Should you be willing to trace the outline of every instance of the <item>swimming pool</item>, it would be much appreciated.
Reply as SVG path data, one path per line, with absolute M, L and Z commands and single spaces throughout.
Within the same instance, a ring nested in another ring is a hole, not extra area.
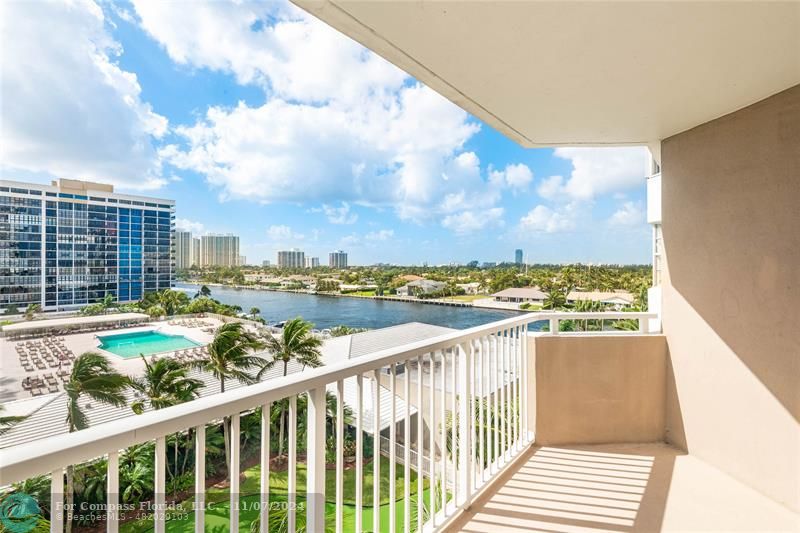
M 141 354 L 148 355 L 201 346 L 200 344 L 180 335 L 171 335 L 152 330 L 112 335 L 98 336 L 100 343 L 99 348 L 108 351 L 126 359 L 137 357 Z

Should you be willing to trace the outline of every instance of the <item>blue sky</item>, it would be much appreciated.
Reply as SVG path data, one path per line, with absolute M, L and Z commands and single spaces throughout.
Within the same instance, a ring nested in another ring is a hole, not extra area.
M 178 225 L 196 232 L 238 233 L 249 263 L 275 259 L 276 250 L 295 246 L 324 259 L 331 249 L 347 249 L 354 264 L 385 262 L 406 264 L 512 260 L 515 248 L 523 248 L 530 262 L 650 263 L 649 228 L 645 222 L 645 149 L 636 148 L 523 149 L 379 57 L 289 4 L 256 2 L 173 2 L 134 1 L 129 3 L 77 2 L 68 4 L 37 2 L 6 3 L 4 17 L 13 21 L 3 33 L 2 178 L 38 181 L 61 177 L 111 182 L 121 191 L 176 199 Z

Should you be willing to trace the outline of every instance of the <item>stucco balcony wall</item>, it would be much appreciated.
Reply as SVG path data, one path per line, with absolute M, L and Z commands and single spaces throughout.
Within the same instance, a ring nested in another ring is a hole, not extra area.
M 529 409 L 529 426 L 535 428 L 535 443 L 542 445 L 647 442 L 663 442 L 665 437 L 665 413 L 667 354 L 665 338 L 661 335 L 619 335 L 573 336 L 563 335 L 533 335 L 529 340 L 529 350 L 533 371 L 529 373 L 529 390 L 535 390 L 534 407 Z

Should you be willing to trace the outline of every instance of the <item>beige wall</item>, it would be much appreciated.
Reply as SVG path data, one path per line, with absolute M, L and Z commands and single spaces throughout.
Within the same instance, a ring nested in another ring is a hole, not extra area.
M 614 336 L 531 336 L 529 347 L 535 369 L 535 392 L 535 440 L 540 445 L 639 442 L 663 441 L 665 420 L 666 344 L 663 336 L 620 335 Z
M 663 230 L 667 269 L 663 290 L 663 326 L 670 354 L 667 434 L 669 440 L 787 506 L 800 511 L 800 310 L 800 85 L 754 105 L 665 140 L 661 145 Z

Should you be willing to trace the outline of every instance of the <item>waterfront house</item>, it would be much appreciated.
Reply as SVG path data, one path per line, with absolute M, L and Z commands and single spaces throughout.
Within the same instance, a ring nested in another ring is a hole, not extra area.
M 476 295 L 480 293 L 480 288 L 481 284 L 478 282 L 471 282 L 467 283 L 460 283 L 456 285 L 459 288 L 464 290 L 464 294 L 469 295 Z
M 420 279 L 415 281 L 410 282 L 403 286 L 397 289 L 397 296 L 416 296 L 429 294 L 441 291 L 445 288 L 446 283 L 442 282 L 424 279 Z
M 259 273 L 248 273 L 244 274 L 244 278 L 246 282 L 250 283 L 273 284 L 278 285 L 282 280 L 282 278 L 275 276 L 271 274 Z
M 492 295 L 495 301 L 502 302 L 522 303 L 526 302 L 531 303 L 543 304 L 548 295 L 546 294 L 536 287 L 524 287 L 522 288 L 508 288 L 493 294 Z
M 566 298 L 568 303 L 575 303 L 581 301 L 588 301 L 599 302 L 618 309 L 631 305 L 634 301 L 634 296 L 626 291 L 614 291 L 610 292 L 592 291 L 570 291 Z

